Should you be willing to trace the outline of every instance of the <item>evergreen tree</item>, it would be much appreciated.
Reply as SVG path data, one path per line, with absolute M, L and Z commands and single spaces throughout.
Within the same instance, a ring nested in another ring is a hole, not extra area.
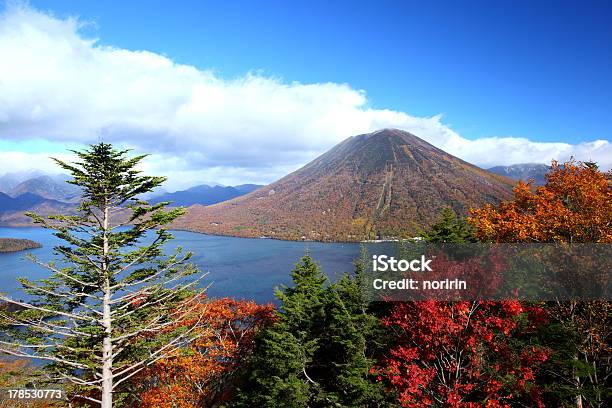
M 476 242 L 472 228 L 464 218 L 458 218 L 451 208 L 443 208 L 440 221 L 432 226 L 428 231 L 423 233 L 422 237 L 426 242 L 433 243 L 461 243 Z
M 0 341 L 0 351 L 16 356 L 36 358 L 50 363 L 45 367 L 46 379 L 51 383 L 74 383 L 75 398 L 95 403 L 105 408 L 109 408 L 122 397 L 121 390 L 127 380 L 149 364 L 174 352 L 189 340 L 195 326 L 189 324 L 178 332 L 169 329 L 180 323 L 191 311 L 192 289 L 198 281 L 188 279 L 196 270 L 188 261 L 191 254 L 182 254 L 180 249 L 170 256 L 164 256 L 163 247 L 173 236 L 163 227 L 184 213 L 182 209 L 165 210 L 167 203 L 151 205 L 137 198 L 160 185 L 166 178 L 144 176 L 135 168 L 145 156 L 128 157 L 128 150 L 116 150 L 109 144 L 99 143 L 84 151 L 74 151 L 80 161 L 71 164 L 54 160 L 73 176 L 71 183 L 82 188 L 82 199 L 76 215 L 43 217 L 30 213 L 35 223 L 52 230 L 64 243 L 54 248 L 60 262 L 44 263 L 34 257 L 30 258 L 51 273 L 48 278 L 38 281 L 20 280 L 30 297 L 29 301 L 0 296 L 1 300 L 17 306 L 22 310 L 14 313 L 0 312 L 6 335 Z
M 295 335 L 298 340 L 306 344 L 312 340 L 312 334 L 320 331 L 324 320 L 325 285 L 328 278 L 321 272 L 318 266 L 307 253 L 295 267 L 291 275 L 294 286 L 276 290 L 276 297 L 280 300 L 283 319 L 289 331 Z
M 293 287 L 275 291 L 281 304 L 277 323 L 262 331 L 257 338 L 255 350 L 248 367 L 248 380 L 238 398 L 238 406 L 283 407 L 306 407 L 318 384 L 313 381 L 307 371 L 311 364 L 318 339 L 312 334 L 321 330 L 324 316 L 324 298 L 326 277 L 322 274 L 309 255 L 305 255 L 292 271 Z
M 277 292 L 281 304 L 277 323 L 262 332 L 256 341 L 255 351 L 248 367 L 248 376 L 238 399 L 237 406 L 286 407 L 356 407 L 379 406 L 383 398 L 381 386 L 371 379 L 369 372 L 372 363 L 368 355 L 366 339 L 378 321 L 366 312 L 367 304 L 362 291 L 361 282 L 364 268 L 356 270 L 356 277 L 343 276 L 337 283 L 326 286 L 327 279 L 307 254 L 292 272 L 294 286 Z
M 313 349 L 312 344 L 303 344 L 292 334 L 285 322 L 281 318 L 279 322 L 261 333 L 256 339 L 256 348 L 247 368 L 247 382 L 237 397 L 236 406 L 245 407 L 278 407 L 297 408 L 307 406 L 311 396 L 314 383 L 310 380 L 306 371 L 311 359 Z
M 357 263 L 355 278 L 346 274 L 337 282 L 329 287 L 327 291 L 326 308 L 326 323 L 313 360 L 318 378 L 322 386 L 325 399 L 345 407 L 357 407 L 378 406 L 383 402 L 383 394 L 382 385 L 375 382 L 369 372 L 374 363 L 370 357 L 371 353 L 367 339 L 375 337 L 378 320 L 367 311 L 367 305 L 361 284 L 363 272 L 363 264 Z

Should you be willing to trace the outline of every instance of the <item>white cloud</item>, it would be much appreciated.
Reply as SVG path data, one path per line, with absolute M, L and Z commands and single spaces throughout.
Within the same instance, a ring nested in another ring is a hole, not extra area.
M 60 19 L 24 6 L 9 6 L 0 17 L 0 138 L 10 140 L 47 139 L 57 143 L 84 143 L 103 140 L 155 153 L 147 168 L 167 172 L 176 185 L 214 179 L 226 183 L 245 181 L 270 181 L 303 164 L 348 136 L 387 127 L 402 128 L 463 159 L 482 166 L 523 162 L 548 162 L 553 158 L 563 160 L 573 155 L 580 159 L 595 159 L 605 168 L 612 167 L 612 146 L 603 140 L 575 145 L 563 143 L 539 143 L 520 138 L 495 137 L 473 140 L 465 139 L 443 123 L 441 117 L 415 117 L 403 112 L 370 108 L 364 91 L 356 90 L 345 84 L 331 83 L 302 84 L 253 74 L 230 80 L 221 78 L 213 72 L 175 63 L 167 57 L 147 51 L 133 51 L 100 45 L 96 40 L 84 38 L 80 31 L 80 22 L 75 19 Z M 0 171 L 11 170 L 6 158 L 16 153 L 0 152 Z
M 58 153 L 49 154 L 43 153 L 32 153 L 16 151 L 0 151 L 0 174 L 16 172 L 16 173 L 25 172 L 34 169 L 50 174 L 57 174 L 63 171 L 50 159 L 50 155 L 64 161 L 73 159 L 73 155 L 62 153 L 58 154 Z

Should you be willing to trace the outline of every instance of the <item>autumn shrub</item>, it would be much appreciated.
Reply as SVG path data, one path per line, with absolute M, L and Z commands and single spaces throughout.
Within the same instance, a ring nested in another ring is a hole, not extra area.
M 188 327 L 198 321 L 199 332 L 196 340 L 191 343 L 176 355 L 160 360 L 143 372 L 134 382 L 138 396 L 133 405 L 145 408 L 188 408 L 217 406 L 232 399 L 236 378 L 236 374 L 252 351 L 254 336 L 257 330 L 273 320 L 273 307 L 269 305 L 260 305 L 251 301 L 244 301 L 227 298 L 219 299 L 200 299 L 190 318 L 182 323 Z M 181 329 L 173 326 L 172 330 Z
M 595 163 L 571 161 L 561 164 L 553 161 L 551 170 L 546 176 L 546 184 L 535 189 L 528 183 L 519 182 L 514 190 L 514 200 L 495 206 L 490 205 L 471 211 L 470 222 L 475 228 L 476 235 L 482 240 L 494 242 L 541 243 L 556 243 L 560 245 L 583 243 L 607 245 L 612 243 L 612 172 L 601 172 Z M 575 300 L 547 302 L 545 306 L 552 320 L 543 333 L 546 343 L 553 351 L 546 368 L 547 376 L 540 379 L 548 391 L 547 398 L 550 406 L 600 407 L 609 406 L 612 396 L 609 380 L 612 375 L 612 350 L 610 339 L 610 329 L 612 321 L 612 302 L 606 299 L 585 301 Z M 575 280 L 580 281 L 581 276 L 576 273 Z M 609 270 L 601 272 L 609 277 Z M 550 259 L 554 263 L 560 259 Z
M 394 333 L 395 344 L 390 345 L 389 354 L 374 371 L 379 379 L 398 392 L 401 405 L 405 407 L 430 407 L 434 406 L 459 408 L 476 407 L 509 407 L 519 403 L 536 406 L 543 406 L 539 389 L 535 383 L 535 374 L 540 364 L 548 359 L 548 349 L 536 344 L 529 344 L 523 341 L 527 334 L 546 319 L 544 310 L 537 307 L 526 307 L 517 301 L 494 302 L 490 301 L 469 301 L 447 302 L 428 300 L 413 302 L 400 302 L 382 322 Z

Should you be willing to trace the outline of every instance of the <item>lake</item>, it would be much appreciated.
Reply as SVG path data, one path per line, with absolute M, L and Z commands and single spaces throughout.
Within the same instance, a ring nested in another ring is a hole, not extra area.
M 204 280 L 203 285 L 211 284 L 207 293 L 212 297 L 232 297 L 242 299 L 251 299 L 261 303 L 275 300 L 273 293 L 274 288 L 282 284 L 291 284 L 290 272 L 307 250 L 325 273 L 333 279 L 345 272 L 353 271 L 353 262 L 359 255 L 361 243 L 329 243 L 284 241 L 268 239 L 255 239 L 215 236 L 183 231 L 172 231 L 175 239 L 170 243 L 170 247 L 182 246 L 184 250 L 193 252 L 192 262 L 209 274 Z M 22 277 L 37 279 L 47 277 L 49 272 L 24 258 L 27 253 L 31 253 L 43 261 L 58 259 L 53 254 L 52 247 L 62 242 L 52 235 L 52 231 L 41 228 L 10 228 L 0 227 L 0 237 L 30 239 L 42 244 L 43 248 L 11 253 L 0 253 L 0 291 L 12 296 L 19 295 L 20 286 L 15 278 Z M 367 243 L 370 254 L 373 245 L 380 245 Z

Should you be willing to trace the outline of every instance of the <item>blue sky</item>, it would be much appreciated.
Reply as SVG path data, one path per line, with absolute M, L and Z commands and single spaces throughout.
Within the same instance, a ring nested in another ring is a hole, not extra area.
M 250 2 L 166 1 L 95 2 L 71 1 L 31 1 L 32 5 L 63 15 L 75 15 L 98 24 L 85 31 L 105 43 L 132 49 L 146 49 L 164 54 L 179 62 L 217 70 L 224 77 L 237 76 L 255 70 L 292 81 L 311 82 L 347 82 L 354 88 L 367 90 L 372 106 L 402 110 L 421 116 L 443 113 L 446 121 L 465 137 L 474 138 L 492 135 L 524 136 L 535 140 L 576 142 L 610 137 L 612 130 L 609 119 L 612 111 L 612 3 L 608 1 L 311 1 L 306 2 L 264 1 Z
M 607 169 L 612 165 L 610 116 L 612 112 L 612 3 L 601 1 L 483 1 L 259 2 L 153 1 L 35 1 L 9 3 L 0 16 L 0 57 L 8 62 L 0 67 L 0 94 L 0 155 L 38 162 L 26 153 L 45 155 L 102 139 L 155 154 L 150 170 L 171 170 L 176 185 L 204 180 L 223 182 L 268 182 L 300 166 L 348 136 L 382 127 L 402 127 L 451 153 L 483 167 L 518 162 L 564 160 L 573 155 L 583 160 L 595 158 Z

